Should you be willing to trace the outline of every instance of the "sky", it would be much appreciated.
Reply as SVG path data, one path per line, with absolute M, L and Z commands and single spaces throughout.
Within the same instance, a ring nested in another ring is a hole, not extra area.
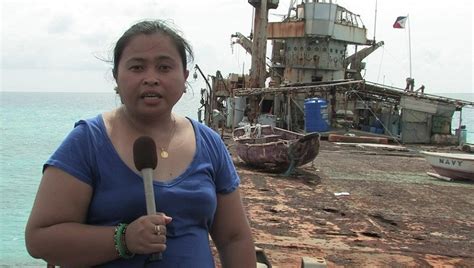
M 188 66 L 192 73 L 193 64 L 198 64 L 206 75 L 214 75 L 219 70 L 222 74 L 247 72 L 251 64 L 250 56 L 238 45 L 231 46 L 231 34 L 238 32 L 248 36 L 252 26 L 253 7 L 245 0 L 204 0 L 196 1 L 150 0 L 117 1 L 107 0 L 2 0 L 0 4 L 1 50 L 1 91 L 82 92 L 111 92 L 115 85 L 111 72 L 111 64 L 106 61 L 111 58 L 115 42 L 128 27 L 142 19 L 162 19 L 170 21 L 178 27 L 193 46 L 195 54 L 194 63 Z M 376 41 L 384 41 L 385 45 L 366 58 L 366 70 L 363 74 L 366 80 L 401 88 L 405 88 L 405 78 L 409 76 L 409 43 L 412 51 L 412 73 L 417 86 L 424 84 L 426 93 L 473 93 L 473 5 L 471 0 L 462 0 L 451 2 L 436 0 L 399 0 L 395 1 L 383 0 L 333 0 L 338 4 L 359 15 L 368 31 L 368 38 L 374 38 L 374 27 Z M 282 19 L 278 15 L 287 13 L 290 0 L 280 0 L 279 7 L 269 11 L 270 22 Z M 393 29 L 395 17 L 409 14 L 408 29 Z M 194 81 L 191 74 L 189 81 L 194 92 L 205 86 L 201 77 Z

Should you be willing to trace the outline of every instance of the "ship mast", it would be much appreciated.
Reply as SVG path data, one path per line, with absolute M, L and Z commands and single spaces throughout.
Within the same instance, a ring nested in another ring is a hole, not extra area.
M 267 0 L 263 0 L 265 1 L 260 1 L 260 5 L 256 4 L 255 6 L 255 10 L 254 27 L 253 31 L 254 33 L 252 45 L 252 58 L 250 74 L 250 87 L 255 88 L 261 88 L 265 87 L 266 71 L 266 54 L 268 14 Z

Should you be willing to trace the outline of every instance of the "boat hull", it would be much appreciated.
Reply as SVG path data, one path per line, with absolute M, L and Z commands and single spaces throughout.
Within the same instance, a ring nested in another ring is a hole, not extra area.
M 438 174 L 447 177 L 454 179 L 463 179 L 474 180 L 474 154 L 459 154 L 449 153 L 427 152 L 422 152 L 424 155 L 427 161 Z
M 234 139 L 236 146 L 236 151 L 238 155 L 246 164 L 257 167 L 262 167 L 271 168 L 279 170 L 284 170 L 289 168 L 292 163 L 295 166 L 300 166 L 308 163 L 315 159 L 319 152 L 320 133 L 301 134 L 270 126 L 262 126 L 260 138 L 245 136 L 244 128 L 239 128 L 234 131 Z M 255 127 L 251 128 L 252 133 L 255 132 Z

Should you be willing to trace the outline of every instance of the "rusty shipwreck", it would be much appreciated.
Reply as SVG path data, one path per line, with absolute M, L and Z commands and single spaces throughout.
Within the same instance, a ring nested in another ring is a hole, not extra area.
M 391 87 L 364 80 L 361 73 L 365 67 L 364 59 L 385 43 L 367 38 L 367 30 L 359 15 L 331 1 L 291 1 L 287 15 L 279 22 L 268 22 L 268 11 L 279 6 L 279 0 L 260 1 L 256 0 L 248 0 L 254 8 L 253 30 L 248 37 L 238 31 L 231 35 L 232 42 L 242 46 L 252 57 L 252 65 L 248 74 L 240 74 L 232 73 L 225 76 L 219 71 L 207 78 L 196 64 L 196 69 L 207 82 L 207 87 L 201 90 L 201 107 L 199 111 L 199 119 L 215 129 L 222 128 L 235 129 L 244 118 L 251 124 L 266 124 L 297 132 L 321 132 L 323 137 L 332 132 L 353 130 L 364 131 L 366 135 L 385 135 L 391 139 L 406 144 L 458 144 L 460 135 L 452 134 L 452 128 L 456 127 L 461 128 L 461 121 L 453 122 L 453 114 L 458 111 L 462 119 L 462 109 L 467 106 L 474 107 L 472 102 L 428 94 L 413 89 L 413 84 L 408 84 L 406 89 Z M 321 118 L 308 110 L 308 100 L 324 100 L 325 117 Z M 310 122 L 326 121 L 327 127 L 309 128 Z M 267 45 L 271 41 L 270 58 L 266 59 Z M 415 81 L 409 77 L 408 81 Z

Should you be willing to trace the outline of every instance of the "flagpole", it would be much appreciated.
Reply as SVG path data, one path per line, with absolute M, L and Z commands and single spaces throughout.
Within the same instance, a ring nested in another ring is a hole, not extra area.
M 407 14 L 408 27 L 409 43 L 409 68 L 410 76 L 408 77 L 412 78 L 412 62 L 411 45 L 411 30 L 410 23 L 409 14 Z

